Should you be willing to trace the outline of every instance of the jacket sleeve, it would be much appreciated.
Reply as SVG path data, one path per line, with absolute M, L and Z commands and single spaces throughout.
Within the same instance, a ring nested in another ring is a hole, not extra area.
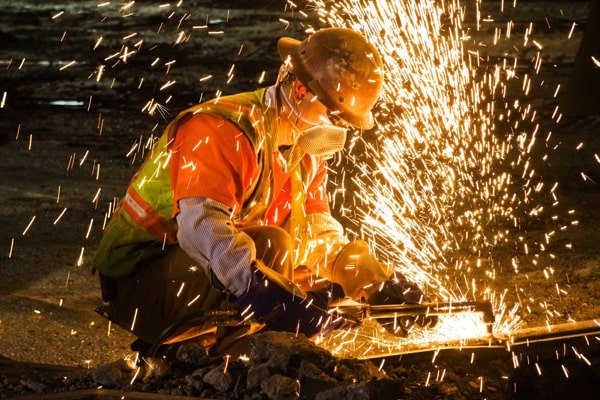
M 180 211 L 177 216 L 178 230 L 177 235 L 180 247 L 204 268 L 208 276 L 211 276 L 211 271 L 227 291 L 238 297 L 244 293 L 251 278 L 250 264 L 256 259 L 256 251 L 254 242 L 248 235 L 236 229 L 231 220 L 230 211 L 227 206 L 217 201 L 206 198 L 186 198 L 181 200 L 179 205 Z
M 324 278 L 331 281 L 331 268 L 335 257 L 342 247 L 349 242 L 344 233 L 342 225 L 331 215 L 328 201 L 327 188 L 327 162 L 322 160 L 318 167 L 315 177 L 310 184 L 307 191 L 307 197 L 305 207 L 307 215 L 306 220 L 306 230 L 302 233 L 306 244 L 306 250 L 303 264 L 306 265 L 312 274 L 317 277 Z
M 240 209 L 246 192 L 257 172 L 255 155 L 248 139 L 233 123 L 218 117 L 206 114 L 199 113 L 182 121 L 178 128 L 171 147 L 171 182 L 173 190 L 174 215 L 178 226 L 177 238 L 181 248 L 200 264 L 212 279 L 211 271 L 226 290 L 237 297 L 245 291 L 250 278 L 250 266 L 256 255 L 254 242 L 248 235 L 236 229 L 232 221 Z
M 178 129 L 170 149 L 171 155 L 170 166 L 174 205 L 173 217 L 179 212 L 179 200 L 190 197 L 201 197 L 213 199 L 233 209 L 235 214 L 239 213 L 246 192 L 258 174 L 256 158 L 254 151 L 249 141 L 236 125 L 224 119 L 210 115 L 199 113 L 182 122 Z

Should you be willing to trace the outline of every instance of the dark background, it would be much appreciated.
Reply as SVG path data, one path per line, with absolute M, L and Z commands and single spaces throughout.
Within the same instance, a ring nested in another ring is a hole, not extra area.
M 96 7 L 100 1 L 54 2 L 34 1 L 4 2 L 0 5 L 0 97 L 6 91 L 6 103 L 0 111 L 0 294 L 0 355 L 14 359 L 68 365 L 93 366 L 127 355 L 131 335 L 109 325 L 92 311 L 100 302 L 100 295 L 90 263 L 110 203 L 123 194 L 126 184 L 145 153 L 148 138 L 159 135 L 169 118 L 188 105 L 214 96 L 217 90 L 229 93 L 257 88 L 260 75 L 265 72 L 264 85 L 274 81 L 279 63 L 275 42 L 282 34 L 302 38 L 304 28 L 322 24 L 314 16 L 307 18 L 285 9 L 285 1 L 188 1 L 180 8 L 157 8 L 158 2 L 135 2 L 135 15 L 128 18 L 116 3 L 108 7 Z M 568 87 L 576 53 L 588 18 L 589 2 L 519 1 L 516 8 L 499 15 L 497 2 L 484 2 L 484 13 L 493 13 L 499 27 L 511 18 L 522 26 L 533 20 L 536 38 L 544 43 L 544 63 L 537 81 L 542 82 L 529 99 L 543 117 L 541 129 L 552 130 L 554 143 L 540 147 L 539 154 L 550 152 L 552 161 L 543 165 L 546 182 L 558 181 L 560 202 L 555 211 L 569 224 L 575 219 L 579 225 L 570 227 L 553 243 L 555 277 L 568 294 L 558 294 L 539 269 L 531 268 L 518 276 L 508 272 L 495 283 L 499 287 L 524 287 L 523 305 L 548 301 L 563 320 L 584 320 L 600 316 L 599 293 L 600 165 L 594 155 L 600 155 L 600 119 L 594 116 L 562 118 L 560 124 L 549 118 L 558 100 L 551 96 L 558 83 Z M 139 39 L 144 40 L 141 50 L 124 61 L 105 60 L 126 45 L 131 51 Z M 166 106 L 168 112 L 151 115 L 141 110 L 151 98 Z M 526 318 L 532 325 L 543 324 L 547 312 L 536 307 Z M 179 20 L 187 15 L 181 25 L 190 38 L 186 43 L 174 45 Z M 524 235 L 540 233 L 548 228 L 543 221 L 526 228 Z M 524 69 L 530 62 L 533 51 L 519 49 L 518 54 Z M 489 37 L 490 25 L 482 33 L 474 33 L 474 41 Z M 101 80 L 96 82 L 98 65 L 106 66 Z M 571 40 L 566 37 L 574 21 L 578 24 Z M 491 57 L 505 50 L 489 48 Z M 159 90 L 168 81 L 177 81 L 167 89 Z M 95 51 L 93 46 L 101 35 L 103 40 Z M 211 35 L 206 32 L 223 30 L 223 35 Z M 232 64 L 234 77 L 226 84 Z M 280 18 L 292 21 L 288 29 Z M 78 63 L 60 70 L 74 59 Z M 135 31 L 137 35 L 129 39 L 122 39 Z M 208 23 L 206 29 L 191 28 Z M 199 80 L 211 73 L 211 80 Z M 66 207 L 63 217 L 54 223 Z M 164 64 L 176 60 L 169 68 Z

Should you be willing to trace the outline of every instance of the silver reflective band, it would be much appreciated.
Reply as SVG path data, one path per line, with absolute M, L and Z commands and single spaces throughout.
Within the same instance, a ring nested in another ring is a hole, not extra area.
M 129 192 L 127 192 L 125 196 L 125 201 L 137 215 L 140 219 L 144 219 L 147 217 L 147 213 L 141 205 L 131 196 Z

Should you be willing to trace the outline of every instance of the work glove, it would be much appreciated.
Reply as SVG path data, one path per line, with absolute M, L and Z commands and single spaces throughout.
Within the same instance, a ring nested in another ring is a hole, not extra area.
M 246 291 L 233 302 L 244 309 L 244 315 L 254 314 L 254 316 L 264 321 L 269 329 L 277 331 L 299 332 L 310 338 L 318 334 L 329 335 L 334 329 L 350 329 L 358 326 L 359 322 L 334 311 L 328 312 L 329 304 L 344 298 L 344 292 L 339 284 L 330 284 L 318 290 L 304 292 L 292 282 L 267 267 L 255 265 L 253 269 L 253 274 Z
M 367 303 L 373 305 L 408 304 L 419 304 L 426 300 L 422 291 L 415 283 L 408 280 L 404 275 L 397 273 L 395 279 L 387 279 L 381 286 L 380 290 L 376 291 L 367 298 Z M 405 337 L 413 325 L 424 327 L 434 327 L 437 323 L 437 316 L 417 316 L 413 317 L 406 317 L 378 319 L 379 323 L 389 332 L 397 336 Z
M 376 257 L 372 254 L 367 243 L 362 240 L 356 240 L 347 244 L 340 250 L 335 258 L 331 268 L 330 277 L 331 281 L 339 283 L 347 296 L 357 301 L 366 298 L 380 286 L 382 282 L 386 281 L 390 276 L 392 272 L 388 266 L 378 261 Z

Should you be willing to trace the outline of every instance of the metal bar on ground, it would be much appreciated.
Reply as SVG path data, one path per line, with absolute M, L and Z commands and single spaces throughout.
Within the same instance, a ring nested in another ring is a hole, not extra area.
M 212 400 L 207 398 L 168 395 L 142 392 L 135 392 L 119 390 L 99 389 L 90 389 L 86 390 L 81 390 L 48 394 L 34 394 L 9 398 L 16 400 L 53 400 L 57 399 L 74 400 L 111 400 L 115 399 L 142 400 L 188 400 L 192 399 L 203 400 Z

